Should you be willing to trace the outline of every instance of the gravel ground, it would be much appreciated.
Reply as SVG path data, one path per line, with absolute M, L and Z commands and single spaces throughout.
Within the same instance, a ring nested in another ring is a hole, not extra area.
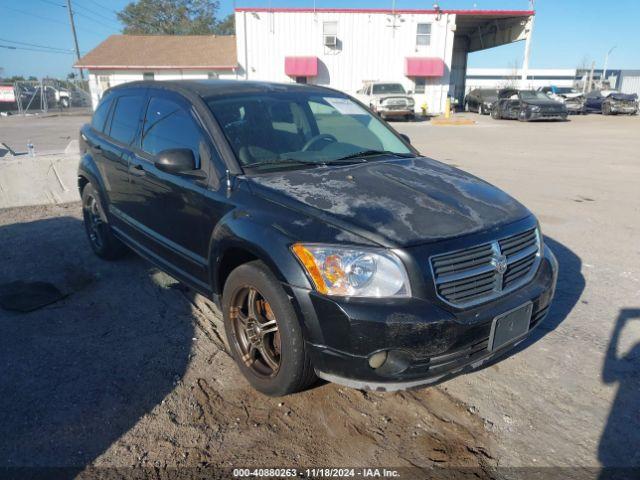
M 640 236 L 640 162 L 640 118 L 587 116 L 562 123 L 524 124 L 472 116 L 479 124 L 466 127 L 432 127 L 428 122 L 395 124 L 424 154 L 468 170 L 507 190 L 538 214 L 547 242 L 559 257 L 561 271 L 557 295 L 550 314 L 535 335 L 506 360 L 432 388 L 395 394 L 367 394 L 327 384 L 281 400 L 263 397 L 249 388 L 225 352 L 218 316 L 212 306 L 134 256 L 110 264 L 93 257 L 84 238 L 77 204 L 0 210 L 0 282 L 33 279 L 52 281 L 70 295 L 62 301 L 27 315 L 0 312 L 0 410 L 5 415 L 0 425 L 0 465 L 141 466 L 227 465 L 242 466 L 328 465 L 453 466 L 479 467 L 481 476 L 492 466 L 640 466 Z
M 265 398 L 250 388 L 226 352 L 215 308 L 133 254 L 119 262 L 103 262 L 93 255 L 84 237 L 79 203 L 55 206 L 0 210 L 0 235 L 2 239 L 0 283 L 18 279 L 51 281 L 70 296 L 62 301 L 29 314 L 14 314 L 0 310 L 0 387 L 0 411 L 4 412 L 0 428 L 0 466 L 142 467 L 219 466 L 283 467 L 295 464 L 307 466 L 387 466 L 429 469 L 436 467 L 469 467 L 484 478 L 483 468 L 494 466 L 492 435 L 485 430 L 483 421 L 441 388 L 388 395 L 361 392 L 323 383 L 311 390 L 282 399 Z

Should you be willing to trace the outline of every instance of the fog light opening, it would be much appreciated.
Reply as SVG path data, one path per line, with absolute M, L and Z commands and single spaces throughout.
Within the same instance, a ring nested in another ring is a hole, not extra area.
M 381 351 L 374 354 L 369 357 L 369 364 L 371 368 L 376 369 L 382 367 L 385 363 L 387 359 L 388 355 L 387 351 Z

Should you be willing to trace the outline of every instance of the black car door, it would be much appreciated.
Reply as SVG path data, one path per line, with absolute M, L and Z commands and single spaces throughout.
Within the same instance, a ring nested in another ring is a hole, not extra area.
M 108 200 L 110 213 L 116 216 L 119 211 L 127 212 L 129 185 L 128 160 L 130 153 L 130 146 L 136 137 L 141 125 L 142 114 L 146 95 L 145 89 L 137 88 L 119 91 L 114 97 L 110 115 L 104 127 L 104 134 L 94 148 L 99 151 L 99 166 Z
M 209 241 L 212 229 L 224 209 L 224 192 L 218 192 L 220 171 L 217 153 L 193 106 L 182 95 L 166 90 L 151 90 L 140 138 L 131 158 L 129 167 L 131 183 L 131 207 L 128 221 L 134 229 L 134 240 L 171 272 L 204 289 L 209 289 L 207 274 Z M 154 163 L 159 153 L 165 150 L 178 148 L 191 149 L 196 160 L 196 171 L 180 174 L 169 173 L 158 168 Z

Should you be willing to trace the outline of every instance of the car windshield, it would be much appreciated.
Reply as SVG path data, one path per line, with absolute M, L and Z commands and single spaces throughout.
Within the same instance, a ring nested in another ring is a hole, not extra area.
M 544 100 L 548 101 L 549 99 L 544 93 L 536 91 L 521 91 L 520 94 L 520 98 L 523 100 Z
M 556 87 L 555 89 L 555 93 L 560 94 L 577 93 L 577 92 L 574 88 L 566 87 Z
M 293 91 L 287 92 L 253 93 L 211 99 L 207 102 L 242 166 L 256 169 L 290 168 L 339 162 L 353 162 L 366 161 L 382 155 L 414 156 L 410 148 L 380 120 L 349 98 L 329 91 L 325 94 L 314 91 Z
M 373 87 L 372 92 L 374 95 L 385 94 L 407 94 L 404 88 L 401 84 L 393 83 L 386 84 L 374 84 Z

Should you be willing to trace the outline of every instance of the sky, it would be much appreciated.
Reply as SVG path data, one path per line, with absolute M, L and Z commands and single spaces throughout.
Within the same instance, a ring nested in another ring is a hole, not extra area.
M 530 68 L 577 68 L 595 61 L 596 68 L 602 67 L 607 51 L 613 47 L 608 66 L 613 69 L 623 68 L 640 69 L 640 0 L 535 0 L 536 19 L 532 40 Z M 20 75 L 41 77 L 48 76 L 65 78 L 72 70 L 73 58 L 73 43 L 65 0 L 0 0 L 0 70 L 0 76 Z M 123 8 L 130 0 L 72 0 L 81 53 L 86 53 L 111 34 L 119 33 L 121 27 L 114 13 Z M 513 68 L 514 64 L 522 65 L 524 42 L 509 45 L 471 54 L 469 58 L 469 67 Z M 440 7 L 444 9 L 529 9 L 529 0 L 439 0 Z M 221 0 L 219 14 L 221 18 L 232 12 L 234 6 L 285 7 L 313 7 L 314 0 Z M 315 0 L 315 7 L 391 8 L 392 0 Z M 431 9 L 434 1 L 396 0 L 396 9 Z M 37 51 L 40 45 L 59 49 L 58 53 Z

